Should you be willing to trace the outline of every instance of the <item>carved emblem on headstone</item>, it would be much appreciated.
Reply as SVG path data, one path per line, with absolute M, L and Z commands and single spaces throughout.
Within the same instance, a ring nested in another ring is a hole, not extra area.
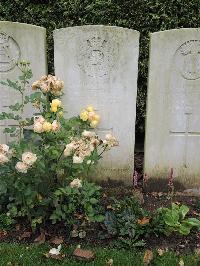
M 108 39 L 102 38 L 99 36 L 93 36 L 87 38 L 80 43 L 78 59 L 78 64 L 83 71 L 89 76 L 96 77 L 101 77 L 107 75 L 114 64 L 115 58 L 116 58 L 117 48 L 117 44 L 115 48 L 112 42 L 112 45 Z
M 20 57 L 20 49 L 18 44 L 17 43 L 12 37 L 5 33 L 1 31 L 0 32 L 0 72 L 7 72 L 15 67 Z
M 176 65 L 180 72 L 183 77 L 184 78 L 188 80 L 195 80 L 200 78 L 200 40 L 189 40 L 182 44 L 177 50 L 175 54 L 175 61 Z

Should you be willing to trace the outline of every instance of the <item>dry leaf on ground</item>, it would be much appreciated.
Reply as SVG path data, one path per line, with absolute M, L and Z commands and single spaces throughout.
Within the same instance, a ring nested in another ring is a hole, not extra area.
M 148 217 L 144 217 L 140 220 L 139 218 L 138 223 L 138 224 L 143 225 L 149 224 L 150 218 Z
M 95 257 L 95 253 L 93 251 L 89 250 L 85 250 L 80 248 L 76 248 L 73 253 L 73 254 L 76 258 L 84 260 L 89 261 L 93 260 Z
M 150 263 L 153 259 L 153 252 L 150 250 L 146 250 L 143 258 L 144 265 L 149 265 Z
M 158 248 L 157 251 L 159 256 L 162 256 L 165 252 L 166 251 L 160 248 Z
M 64 239 L 61 235 L 60 237 L 56 236 L 52 238 L 51 237 L 50 241 L 52 244 L 59 245 L 63 243 L 64 241 Z
M 20 224 L 16 224 L 15 227 L 16 231 L 19 231 L 21 227 L 21 225 Z
M 31 231 L 25 231 L 20 237 L 19 235 L 19 240 L 21 240 L 25 238 L 30 238 L 32 233 Z
M 43 232 L 36 238 L 35 238 L 34 242 L 38 244 L 42 244 L 45 243 L 46 237 L 44 232 Z
M 7 231 L 3 230 L 0 230 L 0 238 L 5 237 L 7 235 Z

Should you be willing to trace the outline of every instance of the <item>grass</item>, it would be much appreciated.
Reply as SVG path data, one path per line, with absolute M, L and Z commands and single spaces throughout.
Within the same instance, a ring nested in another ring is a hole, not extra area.
M 143 260 L 144 252 L 133 250 L 125 251 L 127 250 L 120 250 L 105 248 L 91 248 L 96 254 L 96 259 L 92 262 L 82 262 L 75 259 L 72 254 L 74 247 L 70 246 L 70 247 L 63 246 L 61 250 L 67 256 L 61 261 L 57 261 L 53 259 L 47 258 L 42 254 L 49 252 L 50 246 L 46 244 L 38 246 L 34 245 L 29 245 L 13 243 L 12 244 L 4 243 L 0 243 L 0 265 L 4 266 L 8 265 L 13 266 L 49 265 L 65 265 L 69 266 L 82 265 L 86 265 L 105 266 L 107 261 L 112 258 L 114 262 L 113 266 L 121 265 L 122 266 L 140 266 L 144 265 Z M 159 256 L 155 251 L 153 261 L 150 265 L 159 266 L 178 266 L 180 259 L 183 259 L 185 266 L 200 266 L 200 257 L 192 255 L 178 256 L 172 252 L 166 252 L 163 256 Z

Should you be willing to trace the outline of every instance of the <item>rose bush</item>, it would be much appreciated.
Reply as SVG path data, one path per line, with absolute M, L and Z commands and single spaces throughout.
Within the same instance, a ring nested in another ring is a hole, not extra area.
M 11 141 L 7 144 L 0 144 L 0 202 L 1 212 L 8 213 L 12 218 L 25 217 L 33 229 L 49 220 L 58 221 L 62 221 L 67 225 L 71 225 L 75 222 L 76 212 L 81 213 L 81 217 L 86 220 L 99 221 L 103 219 L 98 206 L 100 195 L 100 188 L 94 184 L 86 181 L 89 172 L 99 161 L 103 153 L 118 144 L 116 138 L 110 134 L 105 135 L 105 140 L 100 139 L 94 130 L 100 121 L 100 117 L 91 105 L 82 110 L 78 116 L 68 119 L 64 119 L 64 111 L 60 97 L 63 95 L 64 82 L 51 75 L 43 76 L 40 80 L 33 82 L 32 87 L 33 93 L 28 96 L 24 96 L 32 74 L 29 65 L 25 61 L 17 65 L 21 69 L 22 74 L 17 81 L 8 80 L 0 83 L 13 89 L 21 95 L 21 102 L 8 107 L 9 111 L 0 114 L 0 120 L 7 119 L 15 120 L 15 126 L 7 127 L 4 132 L 9 135 Z M 24 113 L 26 105 L 31 103 L 36 110 L 33 117 L 25 118 Z

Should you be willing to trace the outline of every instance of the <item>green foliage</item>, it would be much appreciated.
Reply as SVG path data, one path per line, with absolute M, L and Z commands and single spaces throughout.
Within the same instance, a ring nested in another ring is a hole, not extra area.
M 176 204 L 172 203 L 172 204 L 171 208 L 161 208 L 157 211 L 162 214 L 162 219 L 164 220 L 165 224 L 165 232 L 168 236 L 169 235 L 173 232 L 177 232 L 182 235 L 188 235 L 193 227 L 200 228 L 200 220 L 199 220 L 195 218 L 185 218 L 186 214 L 190 211 L 189 210 L 188 206 L 184 205 L 181 205 L 180 207 Z
M 0 230 L 2 230 L 7 231 L 11 229 L 14 222 L 14 220 L 10 217 L 9 213 L 7 214 L 2 213 L 1 215 L 0 213 Z
M 127 244 L 126 240 L 124 240 L 124 236 L 125 238 L 127 237 L 133 240 L 134 241 L 131 241 L 132 246 L 138 238 L 139 234 L 137 228 L 138 230 L 138 218 L 142 216 L 143 217 L 146 213 L 139 205 L 139 204 L 132 196 L 131 198 L 127 197 L 124 199 L 119 201 L 115 199 L 113 199 L 113 203 L 111 209 L 106 212 L 105 217 L 104 224 L 107 231 L 108 235 L 114 236 L 121 237 L 122 241 Z
M 70 226 L 76 223 L 77 215 L 82 221 L 84 220 L 94 222 L 101 222 L 104 220 L 104 216 L 100 214 L 102 212 L 100 204 L 100 197 L 101 193 L 100 192 L 101 188 L 93 183 L 88 182 L 84 181 L 81 188 L 73 188 L 69 187 L 69 186 L 57 189 L 54 193 L 54 209 L 50 218 L 53 223 L 64 221 L 67 226 Z
M 0 20 L 5 20 L 14 21 L 32 24 L 47 28 L 47 42 L 49 69 L 50 73 L 54 73 L 53 64 L 53 42 L 52 31 L 56 28 L 61 28 L 71 26 L 77 26 L 91 24 L 100 24 L 125 27 L 137 30 L 141 33 L 140 44 L 139 74 L 138 83 L 137 115 L 136 132 L 139 133 L 144 132 L 145 107 L 147 86 L 147 78 L 149 51 L 149 33 L 158 31 L 184 27 L 187 28 L 193 27 L 198 29 L 200 21 L 199 13 L 200 5 L 200 0 L 193 0 L 189 1 L 185 0 L 171 0 L 167 1 L 149 0 L 137 0 L 133 1 L 127 0 L 78 0 L 74 1 L 70 0 L 33 0 L 29 1 L 25 0 L 3 0 L 0 6 Z

